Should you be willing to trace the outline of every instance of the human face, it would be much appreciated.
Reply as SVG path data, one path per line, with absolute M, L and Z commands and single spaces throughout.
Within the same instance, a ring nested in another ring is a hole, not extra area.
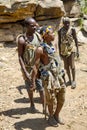
M 55 36 L 53 30 L 51 30 L 45 34 L 45 42 L 46 40 L 48 44 L 49 43 L 53 41 L 54 41 Z
M 27 26 L 28 33 L 29 31 L 32 35 L 33 32 L 34 34 L 37 26 L 37 25 L 36 21 L 32 19 L 33 20 L 30 20 L 28 25 Z
M 70 25 L 70 22 L 69 21 L 65 21 L 64 23 L 64 27 L 68 29 Z
M 48 32 L 48 36 L 51 41 L 53 41 L 55 37 L 55 35 L 53 31 L 54 30 L 52 30 Z

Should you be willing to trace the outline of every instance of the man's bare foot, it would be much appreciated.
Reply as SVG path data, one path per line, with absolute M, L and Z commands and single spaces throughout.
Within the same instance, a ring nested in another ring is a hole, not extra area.
M 58 117 L 55 117 L 55 114 L 54 117 L 54 118 L 57 122 L 58 123 L 62 125 L 66 124 Z
M 39 111 L 34 107 L 36 106 L 31 106 L 30 108 L 30 112 L 33 113 L 39 113 Z
M 50 116 L 48 120 L 48 124 L 55 127 L 58 127 L 58 123 L 57 122 L 54 118 L 54 116 Z
M 71 89 L 75 89 L 76 87 L 76 82 L 74 80 L 71 85 Z
M 70 86 L 72 83 L 73 82 L 70 81 L 66 82 L 66 86 Z

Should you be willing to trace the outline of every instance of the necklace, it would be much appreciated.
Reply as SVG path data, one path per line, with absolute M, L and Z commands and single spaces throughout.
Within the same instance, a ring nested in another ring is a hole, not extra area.
M 26 36 L 29 42 L 33 42 L 32 41 L 34 37 L 33 35 L 31 36 L 26 34 Z

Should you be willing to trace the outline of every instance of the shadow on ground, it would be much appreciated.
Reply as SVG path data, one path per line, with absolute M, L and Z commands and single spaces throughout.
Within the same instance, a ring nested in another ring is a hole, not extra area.
M 29 98 L 24 97 L 19 99 L 14 100 L 14 102 L 19 103 L 29 103 Z M 23 95 L 23 89 L 27 89 L 25 87 L 25 85 L 20 85 L 22 86 L 18 86 L 16 87 L 21 95 Z M 34 97 L 34 102 L 37 103 L 41 104 L 40 97 Z
M 49 126 L 47 122 L 47 120 L 40 118 L 36 118 L 38 119 L 27 119 L 23 121 L 18 122 L 14 124 L 15 129 L 18 130 L 28 129 L 35 130 L 45 130 L 47 126 L 48 128 Z
M 25 97 L 18 99 L 14 100 L 14 102 L 19 103 L 29 103 L 29 101 L 30 103 L 29 98 L 26 98 Z M 34 97 L 34 103 L 38 103 L 41 104 L 40 97 Z
M 23 94 L 23 91 L 22 93 L 23 89 L 27 89 L 25 87 L 25 85 L 21 85 L 16 87 L 21 95 Z
M 24 115 L 28 113 L 31 113 L 31 109 L 28 107 L 24 108 L 20 108 L 12 109 L 0 112 L 0 115 L 3 115 L 8 116 L 14 118 L 18 118 L 17 114 L 18 115 Z M 40 113 L 42 112 L 37 112 Z M 32 114 L 34 114 L 33 112 Z M 14 117 L 14 115 L 15 115 L 15 116 Z

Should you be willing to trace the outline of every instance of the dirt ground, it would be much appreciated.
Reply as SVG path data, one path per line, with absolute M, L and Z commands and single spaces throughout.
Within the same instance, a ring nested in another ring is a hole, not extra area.
M 66 100 L 63 108 L 60 114 L 60 115 L 63 119 L 65 122 L 65 126 L 59 125 L 59 127 L 51 127 L 46 123 L 48 122 L 44 119 L 44 115 L 42 113 L 42 106 L 40 102 L 39 95 L 36 91 L 34 94 L 34 99 L 36 107 L 40 112 L 41 113 L 37 113 L 33 114 L 29 112 L 29 101 L 27 93 L 25 88 L 24 83 L 20 69 L 20 65 L 19 65 L 17 53 L 15 44 L 6 44 L 0 43 L 0 130 L 80 130 L 87 130 L 87 56 L 87 44 L 83 44 L 82 46 L 79 46 L 80 52 L 80 59 L 76 61 L 76 74 L 77 88 L 73 90 L 72 90 L 70 86 L 68 88 L 67 86 L 66 96 Z

